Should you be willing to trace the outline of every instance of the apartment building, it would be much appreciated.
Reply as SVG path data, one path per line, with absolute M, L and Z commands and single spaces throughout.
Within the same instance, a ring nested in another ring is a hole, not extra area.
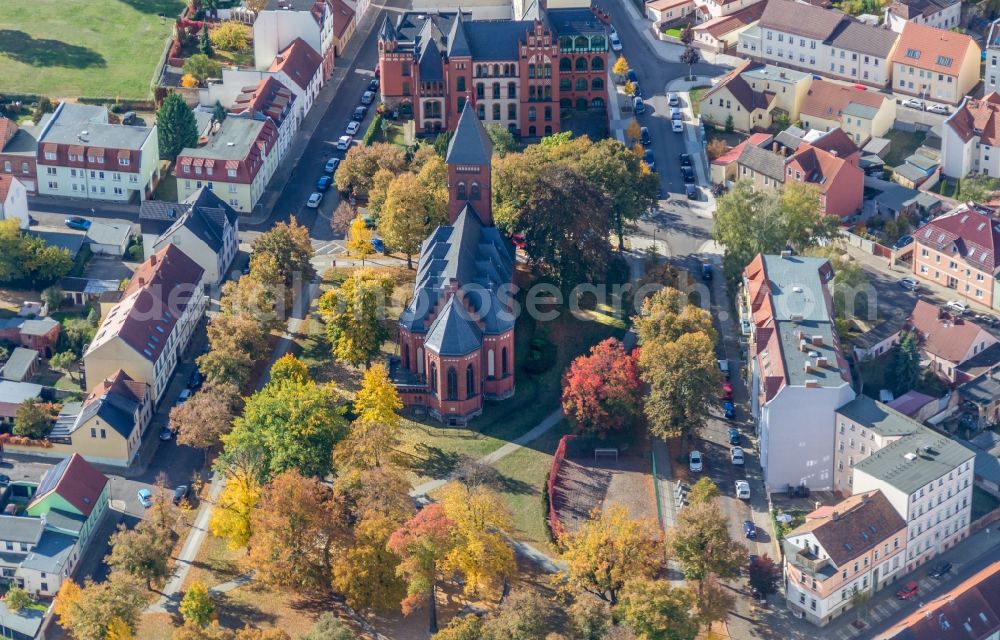
M 747 60 L 726 75 L 702 96 L 699 107 L 702 118 L 722 126 L 732 118 L 733 128 L 742 131 L 750 131 L 754 129 L 767 129 L 772 125 L 776 110 L 785 112 L 791 121 L 798 120 L 800 110 L 812 80 L 809 73 L 757 63 Z
M 855 397 L 847 364 L 841 352 L 838 335 L 832 319 L 832 297 L 828 287 L 834 273 L 826 259 L 795 256 L 785 252 L 781 255 L 758 255 L 744 270 L 739 306 L 742 321 L 749 327 L 750 391 L 752 414 L 756 419 L 764 484 L 768 492 L 784 492 L 789 485 L 803 485 L 815 490 L 827 490 L 833 487 L 834 411 Z
M 803 127 L 808 130 L 830 131 L 838 128 L 842 130 L 860 147 L 864 146 L 871 138 L 885 135 L 892 126 L 896 115 L 896 103 L 891 96 L 883 93 L 863 90 L 857 87 L 821 80 L 812 80 L 801 104 L 800 114 L 792 120 L 801 120 Z
M 34 127 L 21 127 L 11 119 L 0 117 L 0 172 L 9 176 L 15 176 L 22 182 L 28 193 L 34 195 L 37 187 L 37 173 L 36 166 L 37 140 Z
M 918 431 L 880 449 L 861 462 L 855 464 L 853 475 L 855 493 L 880 490 L 907 523 L 906 548 L 906 571 L 910 571 L 945 551 L 968 536 L 971 515 L 975 452 L 952 439 L 922 426 Z
M 333 0 L 269 0 L 263 10 L 258 13 L 253 24 L 253 39 L 255 67 L 262 71 L 269 69 L 276 57 L 297 39 L 303 40 L 322 60 L 322 73 L 324 81 L 329 79 L 334 67 L 336 36 L 335 24 L 338 11 Z
M 836 409 L 836 447 L 834 453 L 834 477 L 833 490 L 845 496 L 849 496 L 854 492 L 853 479 L 853 467 L 873 453 L 902 438 L 913 434 L 922 428 L 920 423 L 880 402 L 861 394 L 850 402 Z
M 897 34 L 889 30 L 859 22 L 853 18 L 837 11 L 791 0 L 769 0 L 757 26 L 747 29 L 740 34 L 739 54 L 752 59 L 820 74 L 827 77 L 883 88 L 888 86 L 891 73 L 890 59 L 896 46 Z
M 38 194 L 123 202 L 139 202 L 150 197 L 159 178 L 159 153 L 156 127 L 110 124 L 105 107 L 61 102 L 52 114 L 46 114 L 39 125 L 36 165 L 38 177 Z
M 822 627 L 852 607 L 856 592 L 871 594 L 882 589 L 904 572 L 907 524 L 883 494 L 877 490 L 854 495 L 833 506 L 822 507 L 806 516 L 806 522 L 786 535 L 782 542 L 784 553 L 786 605 L 794 614 Z
M 960 383 L 969 380 L 968 375 L 960 370 L 964 364 L 997 343 L 997 339 L 982 327 L 949 309 L 936 306 L 921 299 L 917 301 L 909 320 L 909 328 L 918 336 L 922 358 L 928 362 L 928 368 L 949 383 Z
M 818 193 L 821 212 L 842 218 L 852 216 L 860 212 L 863 202 L 864 174 L 852 156 L 842 157 L 836 149 L 830 150 L 803 140 L 785 163 L 785 182 L 797 182 L 812 185 Z M 838 129 L 839 135 L 847 135 Z
M 979 82 L 981 48 L 970 36 L 907 21 L 899 37 L 899 42 L 891 58 L 893 82 L 892 86 L 895 93 L 915 96 L 923 99 L 954 104 L 961 102 Z
M 279 162 L 285 154 L 299 128 L 303 114 L 293 107 L 297 96 L 272 75 L 263 79 L 253 88 L 247 87 L 235 100 L 229 109 L 230 117 L 238 117 L 256 120 L 271 120 L 278 132 L 276 150 Z
M 1000 19 L 996 19 L 991 25 L 986 42 L 984 78 L 984 94 L 987 95 L 1000 89 L 1000 26 Z
M 993 177 L 1000 176 L 1000 94 L 992 91 L 980 99 L 967 96 L 957 110 L 947 118 L 941 128 L 942 150 L 942 172 L 949 177 L 960 179 L 974 173 L 980 173 Z
M 91 388 L 122 370 L 133 380 L 149 385 L 153 403 L 158 403 L 166 389 L 172 374 L 197 325 L 203 317 L 207 304 L 203 279 L 204 270 L 175 244 L 169 244 L 142 264 L 134 273 L 121 301 L 107 314 L 83 357 L 87 387 Z
M 766 2 L 755 2 L 733 13 L 722 15 L 696 25 L 693 29 L 694 43 L 698 46 L 709 51 L 718 52 L 725 52 L 731 49 L 735 49 L 738 44 L 738 35 L 758 22 L 766 6 Z
M 895 32 L 901 33 L 906 24 L 910 22 L 946 30 L 958 27 L 961 20 L 961 0 L 893 0 L 885 10 L 884 15 L 884 23 Z
M 918 277 L 955 290 L 957 297 L 966 302 L 974 302 L 994 309 L 1000 302 L 998 279 L 1000 272 L 1000 220 L 996 219 L 994 209 L 973 203 L 960 204 L 947 213 L 933 219 L 914 233 L 913 272 Z
M 215 124 L 206 144 L 196 148 L 185 148 L 178 155 L 174 171 L 177 179 L 178 201 L 184 201 L 204 186 L 211 189 L 232 208 L 242 213 L 251 213 L 264 191 L 279 161 L 278 145 L 279 131 L 270 119 L 226 118 L 223 122 Z

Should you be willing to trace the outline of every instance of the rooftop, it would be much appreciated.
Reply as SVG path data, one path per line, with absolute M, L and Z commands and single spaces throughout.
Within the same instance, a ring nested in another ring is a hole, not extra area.
M 204 146 L 193 148 L 187 148 L 181 151 L 182 156 L 197 158 L 207 158 L 217 160 L 226 160 L 241 161 L 248 156 L 252 147 L 265 126 L 265 122 L 251 119 L 235 118 L 226 118 L 221 124 L 217 132 L 211 135 Z
M 869 430 L 884 438 L 889 437 L 899 437 L 912 434 L 923 428 L 918 422 L 882 403 L 863 395 L 860 395 L 850 402 L 837 409 L 837 413 L 851 420 L 864 426 Z
M 961 71 L 967 55 L 974 55 L 978 58 L 980 49 L 972 38 L 964 34 L 948 30 L 939 29 L 914 22 L 906 22 L 892 58 L 892 62 L 944 74 L 957 76 Z
M 106 107 L 61 102 L 41 130 L 38 139 L 39 143 L 51 143 L 69 145 L 82 145 L 112 149 L 140 150 L 153 131 L 151 127 L 109 124 Z
M 949 311 L 922 300 L 918 300 L 910 317 L 910 324 L 917 333 L 921 341 L 921 349 L 942 359 L 960 365 L 972 350 L 976 342 L 985 339 L 992 344 L 993 340 L 979 325 Z
M 973 450 L 948 437 L 921 426 L 916 432 L 886 446 L 855 465 L 855 473 L 861 472 L 896 488 L 905 494 L 909 495 L 935 480 L 949 473 L 974 457 Z
M 37 350 L 21 347 L 16 347 L 11 353 L 7 361 L 0 370 L 0 378 L 16 381 L 23 381 L 40 355 Z
M 864 106 L 877 110 L 889 99 L 886 95 L 872 91 L 862 90 L 855 87 L 822 80 L 815 80 L 811 83 L 800 109 L 801 114 L 811 115 L 829 120 L 840 122 L 845 111 L 855 106 Z
M 1000 146 L 1000 95 L 995 92 L 991 92 L 979 100 L 968 95 L 954 114 L 945 120 L 944 126 L 948 127 L 958 135 L 964 142 L 968 142 L 975 137 L 980 137 L 980 143 Z

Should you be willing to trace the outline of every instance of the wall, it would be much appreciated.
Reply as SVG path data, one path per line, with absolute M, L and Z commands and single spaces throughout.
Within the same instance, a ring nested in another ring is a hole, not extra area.
M 0 204 L 0 219 L 15 219 L 19 220 L 19 225 L 22 230 L 28 228 L 30 220 L 27 201 L 27 191 L 24 184 L 16 178 L 12 178 L 8 191 L 6 200 Z
M 320 29 L 310 11 L 261 11 L 253 24 L 253 38 L 255 67 L 262 72 L 268 69 L 279 52 L 283 50 L 297 38 L 301 38 L 317 52 L 322 53 L 322 37 Z
M 216 180 L 198 180 L 177 175 L 177 184 L 178 201 L 181 202 L 190 196 L 203 186 L 211 184 L 214 192 L 236 210 L 242 213 L 249 213 L 257 202 L 252 196 L 253 189 L 250 184 L 225 182 Z
M 919 277 L 956 290 L 956 294 L 963 300 L 977 302 L 990 308 L 994 303 L 993 292 L 991 285 L 993 279 L 991 275 L 970 266 L 958 256 L 953 257 L 921 243 L 918 238 L 913 255 L 913 273 Z

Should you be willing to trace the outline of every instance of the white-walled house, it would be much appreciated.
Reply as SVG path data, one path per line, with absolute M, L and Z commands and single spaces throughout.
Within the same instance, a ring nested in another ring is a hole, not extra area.
M 301 39 L 320 55 L 322 62 L 322 70 L 324 81 L 329 78 L 334 66 L 335 58 L 335 12 L 331 0 L 269 0 L 264 9 L 258 13 L 253 25 L 253 38 L 255 66 L 260 71 L 268 70 L 276 57 L 296 39 Z
M 942 148 L 942 171 L 946 176 L 959 179 L 973 173 L 981 173 L 994 177 L 1000 176 L 1000 94 L 993 91 L 980 98 L 967 96 L 957 110 L 947 118 L 941 128 Z
M 901 33 L 906 22 L 913 22 L 940 29 L 951 29 L 959 26 L 961 19 L 961 0 L 893 0 L 885 10 L 884 17 L 885 24 L 894 32 Z
M 30 220 L 27 201 L 27 191 L 24 184 L 14 176 L 0 174 L 0 220 L 6 220 L 15 219 L 19 221 L 19 227 L 23 230 L 28 228 Z
M 236 117 L 260 120 L 269 119 L 278 130 L 277 154 L 278 163 L 284 156 L 301 123 L 302 113 L 295 108 L 296 95 L 272 75 L 262 79 L 258 85 L 252 89 L 248 88 L 238 96 L 230 108 L 230 117 Z

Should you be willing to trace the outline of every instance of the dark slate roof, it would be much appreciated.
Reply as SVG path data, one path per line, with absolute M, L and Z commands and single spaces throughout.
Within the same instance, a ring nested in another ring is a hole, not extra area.
M 491 159 L 493 147 L 492 141 L 481 122 L 478 118 L 470 101 L 467 101 L 464 107 L 454 134 L 449 144 L 446 156 L 447 164 L 488 165 Z
M 482 345 L 482 333 L 472 316 L 457 300 L 457 296 L 451 296 L 439 314 L 431 324 L 424 342 L 424 346 L 431 351 L 443 356 L 463 356 L 476 350 Z
M 574 36 L 579 35 L 590 36 L 607 34 L 607 27 L 597 17 L 595 13 L 589 9 L 581 9 L 570 8 L 566 9 L 551 9 L 546 12 L 547 22 L 558 36 Z
M 127 439 L 132 435 L 135 427 L 135 414 L 141 403 L 130 393 L 124 394 L 112 388 L 102 395 L 84 404 L 78 418 L 75 423 L 74 430 L 96 416 L 103 420 L 123 437 Z
M 224 244 L 224 232 L 226 223 L 235 228 L 239 215 L 226 203 L 222 200 L 210 189 L 203 187 L 187 198 L 184 203 L 188 209 L 160 235 L 165 236 L 182 227 L 188 228 L 190 232 L 201 240 L 211 249 L 217 253 L 223 250 Z
M 396 32 L 390 20 L 388 13 L 384 19 L 378 36 L 381 41 L 392 41 L 396 39 Z
M 764 175 L 779 182 L 784 182 L 784 157 L 762 148 L 752 145 L 746 145 L 737 161 L 739 165 L 744 165 L 756 172 Z
M 79 514 L 72 513 L 57 509 L 52 509 L 46 515 L 46 528 L 55 529 L 65 532 L 69 532 L 78 535 L 82 529 L 86 521 L 86 517 Z
M 47 471 L 38 487 L 28 508 L 47 497 L 50 493 L 55 492 L 84 515 L 89 516 L 108 481 L 106 477 L 80 455 L 75 453 Z
M 898 37 L 897 33 L 889 29 L 870 25 L 853 20 L 843 20 L 828 41 L 832 46 L 882 58 L 888 58 Z
M 144 200 L 140 206 L 139 220 L 142 234 L 159 236 L 165 231 L 179 218 L 189 210 L 191 205 L 186 202 L 180 203 L 152 200 Z
M 471 56 L 471 51 L 464 26 L 464 22 L 460 14 L 452 23 L 452 27 L 449 33 L 447 53 L 449 57 L 467 57 Z
M 519 56 L 519 43 L 525 40 L 527 34 L 532 28 L 532 23 L 528 21 L 493 20 L 489 21 L 471 21 L 465 22 L 465 30 L 473 57 L 477 60 L 517 60 Z
M 36 547 L 26 555 L 21 563 L 21 567 L 46 573 L 59 574 L 63 572 L 68 559 L 76 544 L 76 536 L 54 531 L 46 531 Z
M 443 80 L 443 60 L 436 40 L 428 37 L 422 37 L 419 46 L 419 53 L 417 62 L 419 69 L 421 82 L 438 82 Z M 425 25 L 425 31 L 431 31 L 432 22 L 428 21 Z

